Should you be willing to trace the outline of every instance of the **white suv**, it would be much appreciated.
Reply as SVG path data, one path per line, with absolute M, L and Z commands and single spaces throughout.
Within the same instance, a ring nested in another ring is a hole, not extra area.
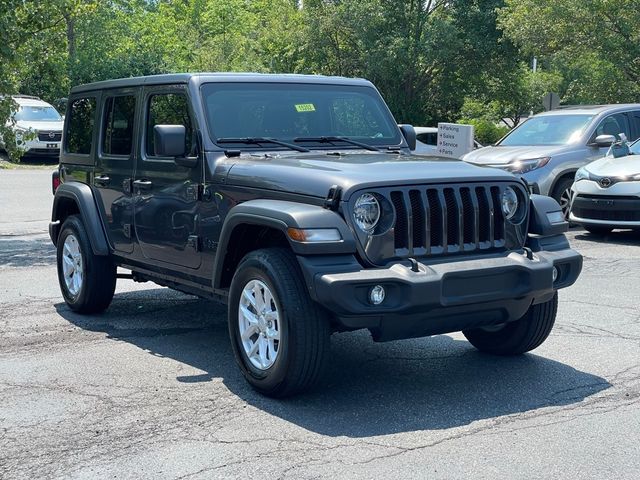
M 13 128 L 16 134 L 16 141 L 20 149 L 27 155 L 59 156 L 63 126 L 63 118 L 53 106 L 36 97 L 20 95 L 16 95 L 11 98 L 17 103 L 18 109 L 13 115 Z M 34 135 L 26 135 L 31 131 Z

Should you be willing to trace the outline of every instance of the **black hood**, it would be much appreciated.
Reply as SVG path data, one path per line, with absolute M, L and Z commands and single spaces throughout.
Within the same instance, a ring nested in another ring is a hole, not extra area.
M 464 182 L 507 181 L 516 179 L 512 174 L 496 169 L 475 166 L 459 160 L 431 156 L 409 155 L 396 153 L 356 152 L 346 154 L 343 150 L 340 155 L 313 153 L 287 153 L 272 157 L 245 156 L 233 158 L 234 164 L 228 172 L 227 184 L 231 185 L 281 191 L 324 198 L 332 186 L 336 185 L 342 188 L 342 198 L 346 201 L 355 190 L 380 186 L 412 185 L 421 184 L 440 184 L 450 182 Z

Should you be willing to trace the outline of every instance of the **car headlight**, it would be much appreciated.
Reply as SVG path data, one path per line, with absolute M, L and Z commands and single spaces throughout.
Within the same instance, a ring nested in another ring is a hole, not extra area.
M 512 187 L 507 187 L 503 192 L 501 201 L 502 207 L 502 211 L 505 216 L 507 220 L 512 220 L 518 211 L 519 203 L 518 195 Z
M 363 193 L 355 202 L 353 213 L 353 217 L 356 224 L 361 230 L 367 233 L 371 233 L 378 223 L 381 211 L 380 204 L 374 194 L 370 193 Z
M 586 168 L 582 167 L 576 173 L 574 181 L 577 182 L 583 180 L 588 180 L 590 179 L 590 175 Z
M 526 173 L 539 168 L 543 167 L 548 164 L 552 157 L 543 157 L 541 158 L 530 159 L 520 160 L 516 160 L 509 163 L 506 167 L 506 169 L 513 173 L 522 174 Z

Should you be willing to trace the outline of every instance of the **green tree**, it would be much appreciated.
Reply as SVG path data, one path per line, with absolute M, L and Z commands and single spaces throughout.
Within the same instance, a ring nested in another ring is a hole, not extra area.
M 506 0 L 506 5 L 499 13 L 499 22 L 508 38 L 515 42 L 528 55 L 536 55 L 547 64 L 549 69 L 563 75 L 562 94 L 565 103 L 612 101 L 618 102 L 637 101 L 640 97 L 640 10 L 636 0 Z

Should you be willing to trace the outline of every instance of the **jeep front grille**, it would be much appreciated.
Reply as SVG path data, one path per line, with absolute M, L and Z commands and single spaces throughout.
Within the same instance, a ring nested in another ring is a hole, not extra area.
M 502 185 L 466 185 L 464 186 L 440 186 L 394 190 L 382 193 L 391 203 L 395 211 L 396 220 L 393 232 L 395 256 L 402 258 L 414 256 L 438 255 L 505 247 L 504 219 L 500 204 Z

